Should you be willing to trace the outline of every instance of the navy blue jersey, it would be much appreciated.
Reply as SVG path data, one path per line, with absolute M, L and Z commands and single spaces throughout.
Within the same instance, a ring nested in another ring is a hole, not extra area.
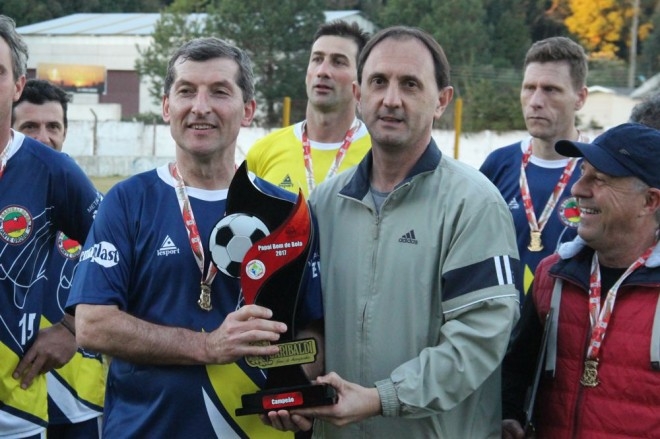
M 547 222 L 542 232 L 543 251 L 533 252 L 528 249 L 530 242 L 530 228 L 526 215 L 520 187 L 520 171 L 523 153 L 532 138 L 508 146 L 497 149 L 489 154 L 480 169 L 496 186 L 508 205 L 513 217 L 517 238 L 517 243 L 523 271 L 523 285 L 519 286 L 526 295 L 532 282 L 537 265 L 545 257 L 555 252 L 560 244 L 575 238 L 579 221 L 576 199 L 570 195 L 570 189 L 580 175 L 579 164 L 575 169 Z M 535 214 L 539 218 L 547 202 L 558 182 L 569 159 L 552 161 L 542 160 L 532 155 L 526 167 L 526 173 Z
M 46 424 L 46 378 L 40 375 L 27 390 L 20 389 L 20 383 L 11 376 L 18 363 L 33 343 L 42 324 L 44 299 L 53 293 L 48 277 L 49 258 L 55 247 L 57 230 L 61 230 L 76 240 L 84 241 L 90 228 L 96 211 L 102 197 L 94 188 L 91 182 L 71 158 L 17 132 L 13 132 L 13 139 L 6 168 L 0 180 L 0 280 L 0 362 L 0 431 L 6 434 L 38 434 Z
M 132 177 L 114 186 L 104 199 L 89 237 L 84 246 L 68 305 L 85 304 L 114 305 L 132 315 L 155 324 L 209 332 L 219 327 L 227 315 L 241 306 L 239 280 L 218 272 L 212 284 L 211 300 L 213 308 L 209 311 L 202 310 L 197 303 L 200 293 L 201 274 L 192 251 L 174 187 L 175 183 L 166 166 Z M 276 430 L 262 426 L 257 416 L 235 417 L 234 410 L 241 406 L 240 395 L 258 390 L 265 383 L 265 375 L 258 369 L 249 367 L 242 360 L 228 365 L 174 366 L 139 365 L 114 357 L 109 368 L 104 416 L 104 436 L 112 437 L 259 437 L 266 432 L 270 435 L 277 434 Z M 227 190 L 212 191 L 186 188 L 205 252 L 205 264 L 210 264 L 208 240 L 214 226 L 224 214 Z M 303 305 L 304 318 L 311 321 L 322 318 L 322 303 L 318 273 L 318 251 L 315 243 L 306 273 L 307 292 Z M 261 191 L 294 201 L 296 196 L 256 178 L 255 183 Z
M 103 409 L 106 369 L 101 355 L 79 348 L 73 358 L 61 368 L 55 369 L 47 374 L 48 388 L 48 412 L 50 425 L 77 423 L 101 416 Z M 62 319 L 81 251 L 82 245 L 62 232 L 57 232 L 54 246 L 48 266 L 48 292 L 44 301 L 42 327 L 56 324 Z

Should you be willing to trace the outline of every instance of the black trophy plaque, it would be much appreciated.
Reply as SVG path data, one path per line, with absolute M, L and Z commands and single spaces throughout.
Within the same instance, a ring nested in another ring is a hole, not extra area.
M 253 243 L 243 257 L 240 269 L 240 283 L 245 304 L 255 304 L 269 308 L 273 313 L 272 319 L 286 323 L 288 329 L 277 344 L 281 350 L 277 355 L 245 357 L 247 365 L 267 370 L 267 379 L 264 389 L 256 393 L 242 395 L 242 407 L 236 410 L 237 416 L 265 413 L 273 410 L 290 409 L 332 404 L 336 402 L 336 391 L 330 386 L 310 383 L 301 365 L 314 362 L 317 355 L 316 339 L 296 339 L 296 318 L 300 306 L 302 281 L 314 236 L 310 212 L 301 192 L 295 204 L 287 200 L 264 194 L 250 180 L 245 162 L 239 168 L 229 187 L 225 217 L 235 214 L 242 214 L 258 218 L 266 227 L 270 233 Z

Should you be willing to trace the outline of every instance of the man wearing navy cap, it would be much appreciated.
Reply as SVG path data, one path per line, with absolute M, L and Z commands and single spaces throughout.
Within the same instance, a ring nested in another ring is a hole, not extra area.
M 530 404 L 523 407 L 527 387 L 532 382 L 545 324 L 549 326 L 536 402 L 534 424 L 538 437 L 570 437 L 627 438 L 657 436 L 660 432 L 660 298 L 660 248 L 658 241 L 660 218 L 660 131 L 635 123 L 626 123 L 608 130 L 590 144 L 564 140 L 555 143 L 555 151 L 567 157 L 582 157 L 581 176 L 571 189 L 580 209 L 578 238 L 560 247 L 558 253 L 544 259 L 537 268 L 531 299 L 525 302 L 521 319 L 515 330 L 503 367 L 503 438 L 522 438 L 529 427 Z M 551 318 L 545 322 L 551 308 Z

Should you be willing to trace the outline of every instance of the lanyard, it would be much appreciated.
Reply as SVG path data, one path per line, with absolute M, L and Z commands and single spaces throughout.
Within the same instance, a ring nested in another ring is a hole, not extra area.
M 547 202 L 538 221 L 534 210 L 525 169 L 532 155 L 532 141 L 530 140 L 527 150 L 523 154 L 520 173 L 520 187 L 526 215 L 530 229 L 530 243 L 528 247 L 529 251 L 541 251 L 543 248 L 541 241 L 541 233 L 566 186 L 568 183 L 577 164 L 578 158 L 571 158 L 566 165 L 562 174 Z M 580 134 L 577 140 L 581 140 Z
M 335 175 L 343 160 L 353 140 L 355 134 L 361 126 L 361 122 L 358 119 L 358 123 L 350 128 L 346 133 L 343 141 L 336 154 L 334 161 L 331 165 L 325 178 L 325 180 Z M 313 166 L 311 154 L 311 146 L 307 135 L 306 122 L 305 120 L 302 127 L 302 139 L 303 153 L 308 189 L 308 193 L 311 193 L 315 187 L 315 183 Z
M 645 263 L 653 250 L 654 246 L 652 246 L 643 253 L 638 259 L 633 262 L 607 293 L 602 309 L 601 308 L 601 283 L 600 270 L 596 252 L 592 259 L 590 280 L 589 301 L 589 311 L 591 330 L 591 340 L 587 352 L 587 359 L 597 359 L 602 341 L 604 338 L 613 310 L 618 290 L 623 281 L 633 272 Z
M 13 136 L 10 135 L 9 141 L 0 155 L 0 179 L 4 173 L 9 157 L 11 148 L 12 146 Z
M 589 313 L 591 333 L 590 340 L 587 350 L 581 382 L 585 387 L 595 387 L 599 384 L 598 377 L 598 358 L 602 344 L 604 338 L 611 318 L 617 295 L 620 286 L 629 275 L 644 264 L 654 249 L 655 244 L 646 250 L 640 257 L 633 262 L 609 290 L 601 309 L 601 277 L 597 254 L 595 252 L 592 258 L 590 278 L 589 299 Z
M 204 263 L 205 265 L 204 251 L 200 236 L 187 193 L 184 182 L 177 167 L 176 163 L 169 163 L 169 170 L 176 183 L 175 190 L 188 236 L 190 245 L 201 273 L 201 281 L 200 285 L 201 291 L 198 305 L 204 310 L 208 311 L 212 310 L 210 292 L 211 294 L 211 285 L 217 273 L 217 269 L 214 264 L 210 263 L 206 276 L 204 276 Z

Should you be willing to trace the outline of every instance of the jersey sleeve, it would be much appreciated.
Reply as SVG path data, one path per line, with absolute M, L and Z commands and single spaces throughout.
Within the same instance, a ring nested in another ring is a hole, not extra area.
M 115 186 L 104 199 L 99 209 L 91 230 L 86 240 L 81 253 L 77 270 L 67 304 L 67 310 L 72 313 L 76 305 L 82 303 L 104 305 L 117 305 L 119 309 L 126 310 L 128 302 L 127 292 L 133 253 L 133 235 L 129 229 L 130 224 L 124 213 L 131 211 L 123 205 L 122 189 Z
M 61 206 L 66 205 L 68 209 L 54 209 L 53 220 L 57 229 L 79 242 L 84 242 L 89 231 L 103 197 L 96 189 L 82 169 L 68 155 L 60 154 L 64 165 L 56 169 L 55 184 L 51 185 L 51 197 L 53 206 Z

